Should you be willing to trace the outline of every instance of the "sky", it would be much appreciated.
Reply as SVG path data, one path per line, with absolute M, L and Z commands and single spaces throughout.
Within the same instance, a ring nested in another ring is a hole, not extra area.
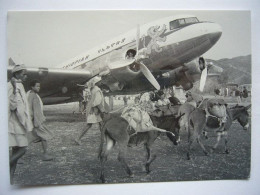
M 197 16 L 200 21 L 209 21 L 217 23 L 222 27 L 223 31 L 221 38 L 203 57 L 216 60 L 223 58 L 231 58 L 251 54 L 251 32 L 250 11 L 132 11 L 127 11 L 67 11 L 9 12 L 7 21 L 8 53 L 8 58 L 12 58 L 17 63 L 23 63 L 29 67 L 53 67 L 84 52 L 134 28 L 140 25 L 168 16 L 183 14 L 189 14 Z

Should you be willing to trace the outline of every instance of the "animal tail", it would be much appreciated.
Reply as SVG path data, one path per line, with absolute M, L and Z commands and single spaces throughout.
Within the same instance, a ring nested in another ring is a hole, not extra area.
M 106 124 L 104 124 L 101 129 L 101 138 L 99 150 L 98 154 L 98 158 L 100 159 L 103 151 L 103 146 L 105 141 L 104 138 L 105 138 Z

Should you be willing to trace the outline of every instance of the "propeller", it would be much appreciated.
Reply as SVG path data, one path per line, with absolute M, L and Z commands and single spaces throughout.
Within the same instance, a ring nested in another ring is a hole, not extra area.
M 210 72 L 208 75 L 209 70 L 214 72 L 216 74 L 214 75 L 217 75 L 223 72 L 223 69 L 221 67 L 214 65 L 211 61 L 210 63 L 206 64 L 208 63 L 205 63 L 205 67 L 202 71 L 200 80 L 200 84 L 199 88 L 202 93 L 203 90 L 206 82 L 207 76 L 213 75 L 215 74 L 210 74 Z
M 199 90 L 202 92 L 204 88 L 206 82 L 208 70 L 207 66 L 205 63 L 205 68 L 203 70 L 201 74 L 200 83 Z
M 140 31 L 140 27 L 138 24 L 137 28 L 136 39 L 136 60 L 135 64 L 136 63 L 140 66 L 140 70 L 151 84 L 158 90 L 160 89 L 160 85 L 159 84 L 149 69 L 144 65 L 142 61 L 140 61 L 139 56 L 139 49 Z
M 153 86 L 158 90 L 160 89 L 160 85 L 159 84 L 150 71 L 142 62 L 140 64 L 139 62 L 141 72 L 144 74 L 144 75 Z
M 137 60 L 135 59 L 128 60 L 130 59 L 126 60 L 121 60 L 108 64 L 109 68 L 112 69 L 116 69 L 128 66 L 132 64 Z
M 132 59 L 122 60 L 111 63 L 108 65 L 110 69 L 116 69 L 128 66 L 134 63 L 138 65 L 140 68 L 140 70 L 150 83 L 158 90 L 160 89 L 160 85 L 159 84 L 151 72 L 145 65 L 142 61 L 142 58 L 139 57 L 139 49 L 140 31 L 140 27 L 138 24 L 137 28 L 136 37 L 136 52 L 135 59 Z

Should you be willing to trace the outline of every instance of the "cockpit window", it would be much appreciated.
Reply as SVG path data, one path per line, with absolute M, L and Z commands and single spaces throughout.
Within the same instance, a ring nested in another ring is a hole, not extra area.
M 186 24 L 195 23 L 199 22 L 198 21 L 198 19 L 194 17 L 192 18 L 185 18 L 185 20 Z
M 197 18 L 195 17 L 190 17 L 192 18 L 188 18 L 178 19 L 170 22 L 170 30 L 176 29 L 181 27 L 184 26 L 195 23 L 198 23 L 199 22 Z
M 177 20 L 173 20 L 175 21 L 171 21 L 170 24 L 170 30 L 172 30 L 177 28 L 181 25 L 179 25 L 179 21 Z
M 180 19 L 178 20 L 180 25 L 181 25 L 185 24 L 185 20 L 184 19 Z

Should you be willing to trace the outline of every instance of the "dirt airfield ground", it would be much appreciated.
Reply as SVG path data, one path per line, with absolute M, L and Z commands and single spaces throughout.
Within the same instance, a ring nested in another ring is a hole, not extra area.
M 159 182 L 204 180 L 237 179 L 246 179 L 250 177 L 251 130 L 245 132 L 238 123 L 234 122 L 229 132 L 229 154 L 223 154 L 224 148 L 224 142 L 223 139 L 218 149 L 209 156 L 205 156 L 197 143 L 193 145 L 191 160 L 186 160 L 187 138 L 187 132 L 182 132 L 182 141 L 180 145 L 174 146 L 164 134 L 159 135 L 152 148 L 152 152 L 157 154 L 157 159 L 151 164 L 151 174 L 146 174 L 143 169 L 143 165 L 145 158 L 145 152 L 143 146 L 138 146 L 128 149 L 128 155 L 127 160 L 130 167 L 134 174 L 134 178 L 129 178 L 121 165 L 117 159 L 118 150 L 117 145 L 109 157 L 107 162 L 105 171 L 106 183 L 125 183 L 148 182 Z M 45 114 L 47 118 L 47 125 L 54 133 L 55 137 L 49 141 L 49 151 L 56 158 L 52 161 L 41 161 L 42 150 L 41 143 L 30 144 L 27 152 L 22 159 L 23 163 L 18 165 L 15 175 L 14 184 L 19 185 L 36 185 L 59 184 L 89 184 L 102 183 L 99 179 L 100 169 L 100 164 L 97 155 L 100 139 L 100 131 L 96 128 L 91 128 L 83 138 L 80 146 L 75 144 L 74 140 L 84 127 L 85 116 L 79 113 L 72 114 L 79 109 L 75 103 L 61 105 L 45 106 Z M 209 133 L 209 140 L 203 139 L 207 149 L 215 144 L 216 137 L 215 133 Z M 123 105 L 120 101 L 117 106 Z

